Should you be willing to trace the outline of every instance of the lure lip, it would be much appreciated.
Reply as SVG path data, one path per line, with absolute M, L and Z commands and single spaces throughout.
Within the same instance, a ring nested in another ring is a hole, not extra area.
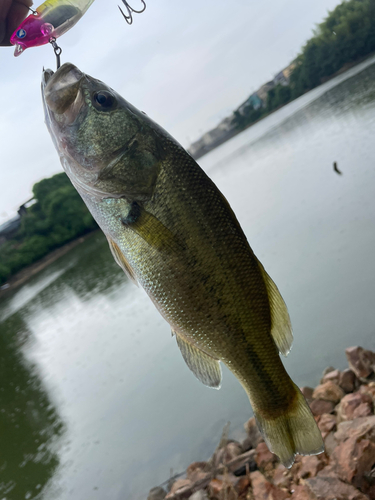
M 21 44 L 20 43 L 16 43 L 15 46 L 14 56 L 17 57 L 21 55 L 24 51 L 26 47 L 25 47 Z

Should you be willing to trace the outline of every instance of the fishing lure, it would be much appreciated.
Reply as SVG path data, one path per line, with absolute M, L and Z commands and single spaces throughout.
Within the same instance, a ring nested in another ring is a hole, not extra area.
M 47 0 L 34 11 L 30 9 L 32 12 L 20 25 L 10 38 L 11 43 L 16 46 L 14 55 L 17 57 L 27 48 L 51 43 L 55 51 L 58 61 L 59 68 L 59 56 L 61 52 L 61 48 L 57 46 L 56 39 L 73 27 L 84 14 L 95 0 Z M 127 0 L 121 0 L 127 9 L 127 15 L 119 7 L 122 14 L 128 24 L 132 24 L 132 13 L 142 13 L 146 8 L 145 0 L 141 0 L 142 6 L 141 10 L 136 10 L 130 6 Z
M 56 52 L 59 48 L 56 44 L 56 39 L 62 35 L 74 26 L 92 4 L 94 0 L 47 0 L 34 11 L 25 19 L 13 34 L 10 39 L 11 43 L 16 46 L 14 56 L 18 56 L 27 48 L 52 43 Z

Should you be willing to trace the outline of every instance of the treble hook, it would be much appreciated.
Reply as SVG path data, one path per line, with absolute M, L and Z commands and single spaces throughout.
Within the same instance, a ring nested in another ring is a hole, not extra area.
M 52 46 L 53 47 L 56 58 L 57 69 L 59 69 L 61 64 L 60 60 L 60 56 L 62 52 L 62 51 L 61 47 L 58 46 L 56 42 L 56 38 L 55 37 L 51 37 L 51 38 L 49 41 L 49 42 Z
M 129 25 L 131 25 L 133 21 L 132 12 L 136 13 L 140 13 L 144 12 L 146 8 L 146 4 L 144 0 L 141 0 L 143 7 L 141 10 L 136 10 L 131 7 L 127 1 L 128 0 L 122 0 L 127 10 L 128 15 L 126 15 L 123 11 L 119 5 L 118 7 L 119 9 L 124 18 Z

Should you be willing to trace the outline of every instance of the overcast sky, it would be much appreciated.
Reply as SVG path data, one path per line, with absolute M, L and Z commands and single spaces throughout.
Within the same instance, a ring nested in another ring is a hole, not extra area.
M 145 13 L 134 15 L 134 22 L 130 27 L 118 12 L 116 0 L 96 0 L 79 23 L 57 41 L 63 50 L 62 62 L 72 62 L 84 72 L 105 82 L 161 125 L 186 147 L 203 133 L 216 125 L 263 83 L 272 78 L 292 60 L 312 33 L 312 29 L 340 2 L 336 0 L 148 0 Z M 0 224 L 15 214 L 18 206 L 31 197 L 31 188 L 36 181 L 62 171 L 58 158 L 44 124 L 40 90 L 41 71 L 43 66 L 55 69 L 55 58 L 51 46 L 28 48 L 18 59 L 13 56 L 14 49 L 0 47 L 0 94 L 2 103 L 0 121 Z M 140 0 L 129 0 L 135 9 L 141 5 Z

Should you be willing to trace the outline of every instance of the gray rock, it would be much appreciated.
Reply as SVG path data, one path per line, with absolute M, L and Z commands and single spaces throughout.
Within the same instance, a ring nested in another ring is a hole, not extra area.
M 208 498 L 207 494 L 205 490 L 200 490 L 196 492 L 191 496 L 190 495 L 189 500 L 208 500 Z

